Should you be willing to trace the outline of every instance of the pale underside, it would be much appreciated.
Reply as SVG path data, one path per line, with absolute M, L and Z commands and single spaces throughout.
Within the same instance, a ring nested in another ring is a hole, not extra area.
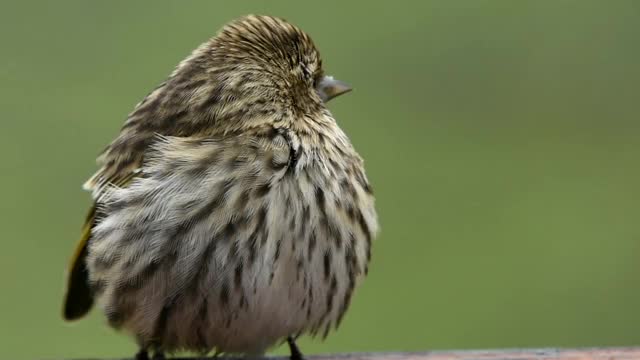
M 335 150 L 330 143 L 324 150 L 292 148 L 299 140 L 294 133 L 255 137 L 247 136 L 205 141 L 166 137 L 157 142 L 139 177 L 128 187 L 107 189 L 98 201 L 100 221 L 93 230 L 87 261 L 92 287 L 111 324 L 134 335 L 142 347 L 156 347 L 163 351 L 191 350 L 201 352 L 216 351 L 258 354 L 288 336 L 309 333 L 322 335 L 337 326 L 349 303 L 353 289 L 366 271 L 370 253 L 370 241 L 377 227 L 375 211 L 360 159 L 340 131 Z

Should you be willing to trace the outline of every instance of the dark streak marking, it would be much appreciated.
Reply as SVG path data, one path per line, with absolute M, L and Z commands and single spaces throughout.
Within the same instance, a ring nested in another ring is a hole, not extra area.
M 236 234 L 236 227 L 235 223 L 232 221 L 228 223 L 227 223 L 222 231 L 222 240 L 226 242 L 230 242 L 235 234 Z M 233 244 L 237 247 L 238 242 L 237 241 Z M 237 249 L 236 252 L 237 254 Z
M 258 236 L 259 229 L 256 229 L 250 236 L 247 242 L 246 243 L 249 251 L 248 258 L 249 265 L 253 265 L 255 261 L 257 248 Z
M 348 217 L 352 222 L 355 221 L 356 215 L 356 211 L 353 205 L 348 205 L 346 211 Z
M 322 338 L 322 339 L 326 339 L 331 328 L 331 320 L 329 319 L 323 331 Z
M 118 307 L 110 306 L 105 309 L 105 315 L 110 326 L 116 329 L 120 328 L 125 320 L 127 311 L 120 306 Z
M 339 250 L 342 248 L 343 239 L 342 238 L 342 234 L 337 224 L 333 222 L 329 222 L 328 216 L 323 222 L 328 230 L 329 234 L 328 235 L 334 240 L 336 249 Z
M 238 257 L 239 251 L 240 242 L 238 241 L 233 241 L 231 247 L 229 251 L 229 255 L 230 259 L 235 259 Z M 242 260 L 241 258 L 240 261 Z
M 230 293 L 229 292 L 229 286 L 226 280 L 223 280 L 220 291 L 220 299 L 221 305 L 225 306 L 228 304 L 229 300 Z
M 257 198 L 261 198 L 268 194 L 271 187 L 270 183 L 265 183 L 256 187 L 253 192 L 255 197 Z
M 306 224 L 307 223 L 309 222 L 310 218 L 310 210 L 308 205 L 304 205 L 303 207 L 303 211 L 302 222 Z
M 370 259 L 371 255 L 370 250 L 372 238 L 372 235 L 370 230 L 367 224 L 361 211 L 357 211 L 357 219 L 360 227 L 366 238 L 367 250 L 367 261 Z
M 296 231 L 296 218 L 295 216 L 291 216 L 291 220 L 289 220 L 289 232 L 290 230 L 292 234 L 293 233 Z M 293 205 L 291 205 L 290 204 L 289 209 L 293 208 Z
M 274 265 L 278 261 L 280 254 L 281 250 L 282 238 L 281 238 L 277 240 L 274 257 L 274 261 L 273 259 Z
M 114 264 L 116 260 L 116 256 L 107 257 L 106 254 L 101 255 L 103 256 L 97 256 L 94 261 L 93 264 L 95 271 L 104 271 L 110 269 Z
M 234 205 L 234 208 L 237 213 L 240 213 L 244 211 L 249 201 L 249 193 L 245 191 L 243 191 L 239 196 Z M 245 216 L 244 219 L 246 221 L 248 220 Z
M 335 275 L 332 276 L 329 292 L 327 294 L 327 311 L 326 309 L 327 314 L 331 312 L 333 307 L 333 299 L 335 295 L 337 288 L 337 279 Z
M 244 293 L 245 292 L 242 292 L 239 304 L 241 308 L 245 308 L 244 309 L 248 308 L 248 302 Z
M 243 265 L 242 261 L 239 261 L 236 266 L 234 276 L 234 283 L 237 290 L 241 290 L 242 285 Z
M 154 328 L 153 330 L 152 339 L 158 342 L 162 340 L 164 334 L 167 328 L 166 324 L 167 324 L 170 313 L 173 306 L 173 302 L 174 301 L 170 300 L 166 303 L 165 303 L 158 316 L 155 322 Z
M 208 217 L 225 202 L 225 191 L 218 191 L 218 193 L 209 201 L 199 209 L 184 222 L 186 224 L 189 226 L 200 222 Z
M 296 262 L 296 281 L 299 281 L 302 274 L 303 267 L 304 263 L 302 258 L 298 258 Z
M 180 123 L 180 121 L 186 117 L 189 113 L 189 112 L 185 110 L 181 110 L 168 116 L 163 120 L 162 121 L 163 125 L 168 128 Z
M 222 98 L 222 93 L 224 89 L 224 84 L 225 83 L 221 82 L 219 84 L 215 86 L 211 92 L 209 94 L 207 99 L 203 102 L 202 103 L 199 108 L 200 111 L 205 111 L 207 110 L 214 105 L 214 104 L 219 103 Z
M 325 281 L 328 281 L 331 273 L 331 258 L 332 256 L 330 251 L 326 250 L 324 254 L 323 260 L 324 268 L 324 277 Z
M 315 189 L 315 195 L 318 208 L 321 212 L 324 217 L 326 217 L 325 200 L 325 196 L 324 192 L 320 187 L 316 186 Z
M 191 91 L 207 83 L 207 81 L 203 79 L 198 80 L 194 81 L 188 81 L 190 80 L 187 76 L 189 75 L 184 75 L 186 80 L 184 84 L 179 87 L 181 90 L 186 91 Z
M 93 296 L 96 297 L 103 293 L 106 287 L 106 282 L 103 280 L 97 280 L 90 283 L 90 290 Z
M 141 271 L 137 274 L 132 275 L 124 281 L 118 283 L 115 291 L 117 296 L 118 295 L 131 291 L 136 290 L 143 285 L 144 281 L 152 276 L 158 269 L 160 264 L 159 260 L 154 259 Z
M 310 234 L 308 245 L 308 252 L 307 256 L 308 258 L 308 262 L 311 263 L 313 255 L 313 254 L 316 244 L 317 239 L 316 238 L 315 230 L 312 230 Z

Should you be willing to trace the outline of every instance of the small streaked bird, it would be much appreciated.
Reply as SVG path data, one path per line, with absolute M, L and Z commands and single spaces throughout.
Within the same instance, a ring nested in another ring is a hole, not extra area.
M 96 301 L 112 327 L 132 335 L 139 345 L 138 359 L 162 359 L 164 354 L 180 351 L 230 353 L 258 355 L 281 342 L 288 341 L 292 359 L 302 359 L 294 339 L 304 334 L 325 336 L 338 326 L 349 305 L 354 289 L 367 272 L 372 242 L 378 227 L 372 192 L 360 157 L 325 105 L 329 100 L 350 90 L 346 84 L 324 74 L 318 50 L 307 33 L 281 19 L 268 16 L 249 16 L 230 22 L 177 66 L 169 78 L 144 98 L 129 115 L 120 132 L 99 157 L 100 169 L 83 185 L 95 198 L 70 266 L 63 318 L 73 320 L 84 316 Z

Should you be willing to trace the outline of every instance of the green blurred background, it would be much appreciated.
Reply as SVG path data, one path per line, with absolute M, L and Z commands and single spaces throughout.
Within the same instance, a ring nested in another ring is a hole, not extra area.
M 357 294 L 342 327 L 324 342 L 305 339 L 301 344 L 306 353 L 327 352 L 514 347 L 640 345 L 640 121 L 640 2 L 634 0 L 590 1 L 435 0 L 406 2 L 241 2 L 26 1 L 2 2 L 0 12 L 0 315 L 0 357 L 18 359 L 125 356 L 135 352 L 133 341 L 107 328 L 99 311 L 75 324 L 63 324 L 60 314 L 65 268 L 90 199 L 79 187 L 95 169 L 94 158 L 117 132 L 128 112 L 150 89 L 163 80 L 177 63 L 227 21 L 247 13 L 265 13 L 287 18 L 310 33 L 322 52 L 327 71 L 354 85 L 356 91 L 331 103 L 331 110 L 365 159 L 376 192 L 383 233 L 375 244 L 370 276 Z

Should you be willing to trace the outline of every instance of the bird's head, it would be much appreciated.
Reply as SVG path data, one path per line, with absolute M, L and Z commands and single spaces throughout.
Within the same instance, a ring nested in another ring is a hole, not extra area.
M 319 53 L 312 40 L 305 32 L 284 20 L 275 17 L 250 15 L 233 21 L 224 26 L 215 37 L 195 50 L 193 54 L 179 65 L 170 79 L 171 88 L 185 89 L 188 106 L 209 113 L 228 129 L 250 127 L 263 121 L 273 121 L 279 117 L 291 117 L 310 115 L 317 111 L 324 111 L 326 102 L 351 90 L 347 84 L 325 75 Z M 234 119 L 227 123 L 223 118 Z
M 275 127 L 294 128 L 312 139 L 315 145 L 321 143 L 315 133 L 325 131 L 345 145 L 349 143 L 325 105 L 327 101 L 351 90 L 349 86 L 324 74 L 319 53 L 310 37 L 297 27 L 279 18 L 250 15 L 231 22 L 224 26 L 217 35 L 200 46 L 177 66 L 168 79 L 148 94 L 129 115 L 118 137 L 105 149 L 100 161 L 105 163 L 105 174 L 100 175 L 107 179 L 129 165 L 133 170 L 142 162 L 144 151 L 158 135 L 185 137 L 207 137 L 249 131 L 270 131 Z M 311 126 L 315 131 L 307 131 Z
M 280 18 L 265 16 L 250 15 L 228 23 L 212 41 L 212 53 L 227 70 L 229 74 L 257 86 L 264 85 L 265 88 L 255 90 L 266 91 L 272 86 L 281 98 L 291 100 L 294 106 L 300 106 L 300 103 L 326 102 L 337 96 L 347 92 L 352 89 L 342 82 L 324 74 L 320 55 L 311 38 L 302 30 Z

